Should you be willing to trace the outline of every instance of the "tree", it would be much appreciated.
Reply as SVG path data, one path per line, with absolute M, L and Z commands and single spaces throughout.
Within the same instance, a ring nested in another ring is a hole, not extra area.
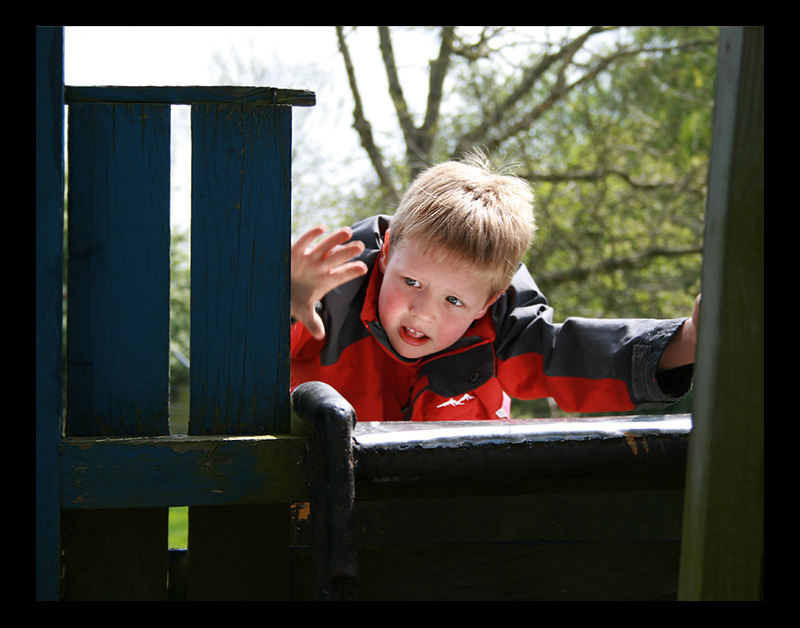
M 369 187 L 351 220 L 396 204 L 404 188 L 423 167 L 479 147 L 519 162 L 518 174 L 535 185 L 539 231 L 526 261 L 557 311 L 572 315 L 669 317 L 688 315 L 699 287 L 705 181 L 709 149 L 717 32 L 711 28 L 632 28 L 597 26 L 583 29 L 576 35 L 566 30 L 551 38 L 546 31 L 528 29 L 437 27 L 438 53 L 428 67 L 428 95 L 425 111 L 415 115 L 404 96 L 394 41 L 405 33 L 379 26 L 379 48 L 403 146 L 403 155 L 379 146 L 361 98 L 354 62 L 348 51 L 346 27 L 336 27 L 341 54 L 350 82 L 353 101 L 353 125 L 374 170 L 376 183 Z

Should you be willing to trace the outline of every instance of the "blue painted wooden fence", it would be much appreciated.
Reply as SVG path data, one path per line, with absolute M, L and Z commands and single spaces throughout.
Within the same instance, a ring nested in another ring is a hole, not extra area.
M 63 30 L 40 28 L 37 37 L 37 599 L 166 599 L 168 595 L 167 507 L 190 505 L 192 561 L 187 578 L 189 599 L 276 599 L 288 595 L 289 504 L 303 498 L 302 463 L 303 439 L 291 437 L 288 370 L 291 125 L 292 106 L 314 105 L 312 92 L 266 88 L 80 88 L 63 86 Z M 170 109 L 173 104 L 190 104 L 192 128 L 192 220 L 191 393 L 189 437 L 169 436 Z M 65 103 L 68 111 L 68 256 L 63 255 L 63 131 Z M 66 266 L 66 333 L 62 339 L 62 267 Z M 67 345 L 63 369 L 58 346 Z

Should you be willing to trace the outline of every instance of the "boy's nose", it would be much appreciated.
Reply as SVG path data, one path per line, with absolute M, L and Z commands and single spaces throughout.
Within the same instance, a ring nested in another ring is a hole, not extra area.
M 431 305 L 424 296 L 420 296 L 410 305 L 410 311 L 413 317 L 424 322 L 433 322 L 434 318 L 433 309 Z

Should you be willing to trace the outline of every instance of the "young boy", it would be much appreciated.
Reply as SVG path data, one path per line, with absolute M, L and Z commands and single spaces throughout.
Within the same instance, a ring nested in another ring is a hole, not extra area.
M 292 248 L 292 315 L 291 346 L 292 388 L 306 381 L 327 381 L 353 405 L 359 421 L 509 419 L 510 397 L 525 399 L 551 397 L 567 412 L 613 412 L 673 403 L 689 390 L 696 338 L 697 304 L 692 318 L 675 320 L 608 320 L 570 319 L 558 325 L 552 323 L 552 311 L 521 261 L 534 233 L 531 187 L 518 177 L 494 173 L 479 155 L 460 162 L 447 162 L 422 173 L 407 192 L 393 217 L 378 216 L 338 231 L 312 244 L 325 230 L 318 226 L 299 238 Z

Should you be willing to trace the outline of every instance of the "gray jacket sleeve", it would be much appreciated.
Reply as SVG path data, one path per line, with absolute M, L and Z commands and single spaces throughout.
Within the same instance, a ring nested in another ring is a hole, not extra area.
M 585 390 L 590 395 L 592 387 L 602 380 L 616 380 L 624 382 L 631 401 L 637 409 L 664 407 L 676 402 L 692 388 L 692 366 L 659 374 L 656 369 L 661 356 L 669 341 L 686 319 L 604 319 L 570 318 L 559 324 L 553 323 L 553 312 L 526 269 L 521 266 L 510 288 L 494 309 L 497 333 L 495 346 L 498 360 L 515 364 L 515 370 L 505 377 L 513 397 L 529 389 L 542 390 L 563 388 L 566 381 L 579 398 Z M 548 379 L 559 382 L 559 387 L 548 385 Z

